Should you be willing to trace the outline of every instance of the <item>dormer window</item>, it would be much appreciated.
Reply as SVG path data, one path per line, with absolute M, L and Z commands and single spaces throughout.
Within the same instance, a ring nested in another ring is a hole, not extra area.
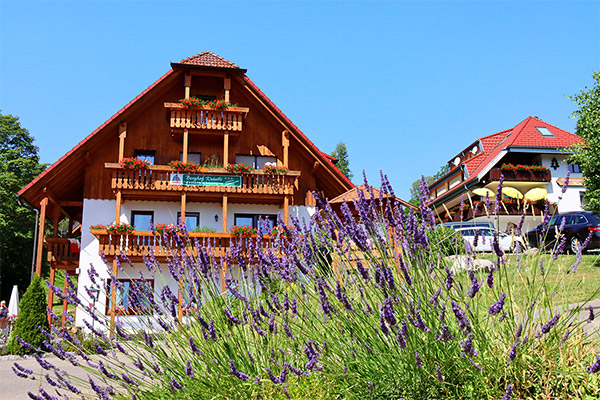
M 554 135 L 550 132 L 548 128 L 544 127 L 536 127 L 536 129 L 543 135 L 541 136 L 550 137 L 554 137 Z

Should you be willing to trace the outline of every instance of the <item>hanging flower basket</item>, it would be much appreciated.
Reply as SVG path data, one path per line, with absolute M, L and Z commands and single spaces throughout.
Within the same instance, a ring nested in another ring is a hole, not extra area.
M 121 167 L 122 168 L 126 170 L 138 170 L 147 169 L 151 165 L 149 161 L 147 160 L 141 160 L 136 157 L 128 157 L 130 158 L 125 158 L 121 159 L 119 163 Z

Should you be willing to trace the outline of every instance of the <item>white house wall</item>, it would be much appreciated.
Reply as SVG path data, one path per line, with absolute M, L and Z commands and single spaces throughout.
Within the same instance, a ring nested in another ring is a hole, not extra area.
M 548 168 L 551 172 L 551 181 L 546 186 L 548 193 L 547 199 L 551 202 L 558 204 L 558 212 L 561 213 L 575 211 L 581 211 L 582 207 L 580 199 L 580 193 L 585 191 L 584 186 L 568 186 L 566 192 L 562 194 L 562 186 L 557 183 L 557 178 L 564 178 L 567 176 L 568 166 L 566 159 L 569 155 L 553 154 L 547 154 L 541 156 L 542 165 Z M 559 165 L 556 171 L 551 165 L 553 157 L 557 160 Z M 583 178 L 581 173 L 571 173 L 569 178 Z

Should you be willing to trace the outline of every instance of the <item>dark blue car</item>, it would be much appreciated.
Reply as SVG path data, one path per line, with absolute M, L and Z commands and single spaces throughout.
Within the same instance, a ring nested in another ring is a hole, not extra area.
M 578 251 L 578 246 L 582 244 L 591 233 L 591 237 L 589 243 L 584 251 L 591 250 L 600 249 L 600 218 L 591 212 L 584 211 L 580 212 L 572 212 L 554 215 L 547 225 L 544 233 L 542 233 L 542 226 L 541 224 L 526 234 L 531 247 L 539 247 L 542 241 L 545 249 L 553 249 L 556 244 L 556 232 L 565 218 L 565 225 L 562 232 L 566 237 L 566 244 L 563 251 L 569 251 L 574 254 Z

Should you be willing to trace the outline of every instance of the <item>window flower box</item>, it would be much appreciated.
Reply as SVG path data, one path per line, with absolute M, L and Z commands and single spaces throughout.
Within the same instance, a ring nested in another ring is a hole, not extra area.
M 226 168 L 227 171 L 231 173 L 242 174 L 248 173 L 254 170 L 253 169 L 249 164 L 244 163 L 240 163 L 238 164 L 228 164 Z
M 119 163 L 120 167 L 126 170 L 141 170 L 148 169 L 151 165 L 149 161 L 147 160 L 141 160 L 136 157 L 127 157 L 129 158 L 125 158 L 121 159 Z

